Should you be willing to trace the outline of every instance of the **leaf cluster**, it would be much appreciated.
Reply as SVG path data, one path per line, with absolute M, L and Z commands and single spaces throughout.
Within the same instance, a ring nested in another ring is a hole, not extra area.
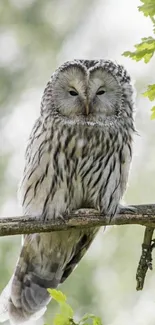
M 71 306 L 66 302 L 67 300 L 66 296 L 60 291 L 55 289 L 48 289 L 48 291 L 51 297 L 58 303 L 60 308 L 60 312 L 57 314 L 56 315 L 53 321 L 53 324 L 56 325 L 90 325 L 88 324 L 97 325 L 103 325 L 100 318 L 92 314 L 85 314 L 79 321 L 75 321 L 74 316 L 74 312 Z
M 148 63 L 154 55 L 155 53 L 155 37 L 149 36 L 150 37 L 146 37 L 142 38 L 140 43 L 135 45 L 135 51 L 131 52 L 132 51 L 127 51 L 123 53 L 124 56 L 129 57 L 132 59 L 136 61 L 144 60 L 145 63 Z M 139 11 L 143 13 L 144 15 L 145 16 L 150 18 L 153 24 L 153 32 L 155 36 L 155 0 L 142 0 L 140 1 L 144 4 L 138 7 Z M 143 94 L 144 96 L 149 98 L 151 102 L 155 100 L 155 84 L 151 84 L 153 85 L 148 85 L 147 91 Z M 155 119 L 155 106 L 153 106 L 151 110 L 152 111 L 151 118 L 151 119 Z

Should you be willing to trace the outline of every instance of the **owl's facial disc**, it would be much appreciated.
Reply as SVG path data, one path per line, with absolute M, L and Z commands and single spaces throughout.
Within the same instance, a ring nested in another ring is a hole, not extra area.
M 57 73 L 53 87 L 53 93 L 54 105 L 57 110 L 61 115 L 70 117 L 70 118 L 79 116 L 88 120 L 96 119 L 101 119 L 111 115 L 116 115 L 121 105 L 122 101 L 122 94 L 121 87 L 118 81 L 112 74 L 110 71 L 106 71 L 103 66 L 98 66 L 88 69 L 79 63 L 73 63 L 71 64 L 60 68 L 60 72 Z

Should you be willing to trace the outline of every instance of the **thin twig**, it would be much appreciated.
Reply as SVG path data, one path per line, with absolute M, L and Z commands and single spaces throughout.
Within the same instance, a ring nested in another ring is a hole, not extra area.
M 150 227 L 155 227 L 155 204 L 148 205 L 139 205 L 133 206 L 134 210 L 129 210 L 126 208 L 121 208 L 120 213 L 109 222 L 109 218 L 101 214 L 97 211 L 92 209 L 82 209 L 72 212 L 69 216 L 65 215 L 63 217 L 65 218 L 59 218 L 55 220 L 45 221 L 38 217 L 26 216 L 6 218 L 6 217 L 0 219 L 0 236 L 4 236 L 21 234 L 25 234 L 46 232 L 66 230 L 70 228 L 82 227 L 89 227 L 118 225 L 137 224 Z
M 142 290 L 144 285 L 145 277 L 148 269 L 152 270 L 152 251 L 154 247 L 154 244 L 152 244 L 152 238 L 154 230 L 154 228 L 146 227 L 144 234 L 144 238 L 142 246 L 142 252 L 138 266 L 136 275 L 137 285 L 136 289 L 138 290 Z

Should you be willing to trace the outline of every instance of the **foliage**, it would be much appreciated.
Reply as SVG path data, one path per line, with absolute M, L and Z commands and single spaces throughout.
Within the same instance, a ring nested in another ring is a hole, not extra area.
M 123 55 L 137 61 L 144 60 L 145 63 L 148 63 L 155 53 L 155 38 L 151 36 L 147 37 L 142 38 L 140 43 L 135 45 L 136 50 L 132 52 L 128 51 L 124 52 Z M 144 4 L 138 7 L 139 11 L 143 12 L 144 15 L 152 20 L 153 26 L 153 32 L 155 35 L 155 1 L 153 0 L 142 0 L 140 1 Z M 151 100 L 149 101 L 154 101 L 155 99 L 155 84 L 151 85 L 148 85 L 147 91 L 143 94 L 143 95 L 147 97 Z M 152 114 L 151 115 L 151 119 L 155 119 L 155 106 L 153 106 L 151 110 Z
M 93 325 L 102 325 L 101 319 L 92 314 L 85 314 L 78 322 L 74 320 L 74 314 L 73 310 L 70 305 L 66 302 L 66 297 L 62 292 L 55 289 L 48 289 L 48 291 L 53 299 L 57 302 L 58 302 L 60 308 L 60 312 L 57 314 L 56 315 L 53 321 L 53 324 L 56 325 L 87 325 L 91 323 Z

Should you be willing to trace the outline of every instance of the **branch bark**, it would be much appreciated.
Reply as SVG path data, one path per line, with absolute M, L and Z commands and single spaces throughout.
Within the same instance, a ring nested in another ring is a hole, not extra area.
M 129 208 L 122 207 L 119 214 L 110 221 L 107 217 L 101 214 L 97 211 L 92 209 L 82 209 L 72 212 L 69 216 L 64 214 L 64 218 L 61 218 L 54 220 L 44 222 L 38 217 L 27 216 L 6 218 L 4 217 L 0 219 L 0 236 L 4 236 L 21 234 L 25 234 L 46 232 L 66 230 L 70 228 L 85 227 L 107 226 L 116 225 L 125 225 L 129 224 L 131 225 L 135 224 L 155 228 L 155 204 L 151 204 L 149 205 L 133 205 L 134 211 L 127 209 Z

